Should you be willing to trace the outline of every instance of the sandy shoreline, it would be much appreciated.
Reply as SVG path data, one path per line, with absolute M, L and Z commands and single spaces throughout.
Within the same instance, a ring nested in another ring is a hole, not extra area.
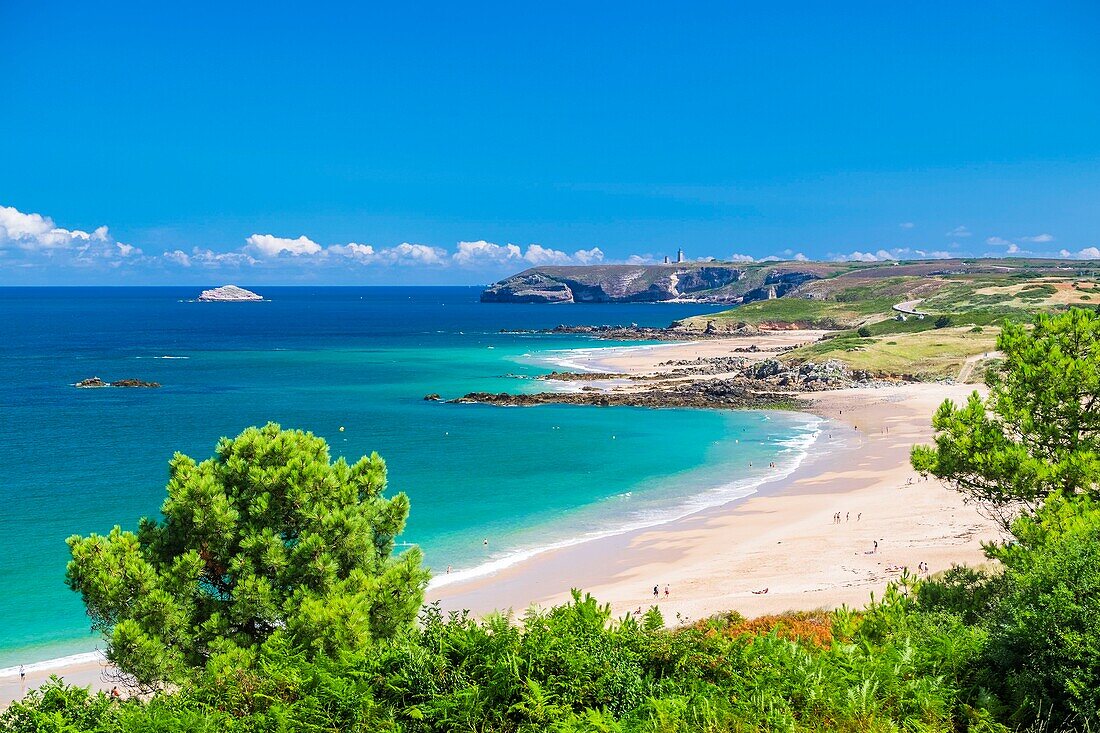
M 787 610 L 861 606 L 905 565 L 913 571 L 922 560 L 935 572 L 956 563 L 982 562 L 981 541 L 996 538 L 996 529 L 955 493 L 932 481 L 919 481 L 907 462 L 911 445 L 931 440 L 930 416 L 944 398 L 963 399 L 974 387 L 966 385 L 906 384 L 887 387 L 867 387 L 803 394 L 810 412 L 828 419 L 822 435 L 801 465 L 787 477 L 766 483 L 752 496 L 663 524 L 544 552 L 492 574 L 429 589 L 425 599 L 449 610 L 468 609 L 476 614 L 509 608 L 520 614 L 531 605 L 546 606 L 566 601 L 573 586 L 591 593 L 620 615 L 652 606 L 654 585 L 661 589 L 657 604 L 670 624 L 733 609 L 750 616 Z M 820 333 L 802 331 L 754 337 L 651 346 L 577 350 L 571 357 L 577 368 L 632 374 L 653 373 L 666 361 L 733 355 L 762 359 L 774 356 L 772 349 L 816 339 Z M 0 707 L 57 674 L 69 682 L 109 691 L 112 684 L 104 675 L 104 662 L 83 660 L 73 665 L 29 668 L 26 683 L 21 685 L 16 672 L 0 676 Z M 750 344 L 765 344 L 759 352 L 745 353 Z M 841 512 L 841 523 L 833 523 L 833 513 Z
M 963 399 L 973 387 L 937 384 L 910 384 L 894 387 L 849 389 L 803 395 L 811 404 L 811 411 L 833 421 L 811 456 L 787 479 L 763 486 L 756 495 L 662 525 L 542 554 L 491 576 L 444 586 L 429 593 L 428 601 L 439 601 L 445 610 L 467 608 L 476 613 L 508 608 L 520 613 L 530 605 L 551 605 L 566 600 L 573 586 L 611 603 L 616 616 L 653 604 L 653 586 L 660 587 L 659 605 L 667 621 L 690 620 L 733 608 L 749 616 L 795 609 L 862 605 L 896 573 L 889 568 L 927 562 L 933 572 L 957 563 L 982 562 L 981 541 L 996 537 L 995 529 L 955 493 L 932 481 L 919 481 L 907 463 L 910 445 L 931 439 L 930 415 L 944 398 Z M 840 525 L 831 520 L 836 511 L 842 512 Z M 752 593 L 768 587 L 768 594 Z

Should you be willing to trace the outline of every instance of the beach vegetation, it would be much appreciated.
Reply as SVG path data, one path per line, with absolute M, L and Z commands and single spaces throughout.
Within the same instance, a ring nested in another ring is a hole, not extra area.
M 1010 322 L 1004 325 L 996 343 L 1003 356 L 998 369 L 986 371 L 990 394 L 984 398 L 975 391 L 962 406 L 947 399 L 934 414 L 935 445 L 913 447 L 911 459 L 914 467 L 923 474 L 936 476 L 966 495 L 997 520 L 1007 532 L 1020 513 L 1034 515 L 1048 495 L 1057 491 L 1067 498 L 1100 492 L 1100 314 L 1082 308 L 1055 315 L 1038 314 L 1032 327 Z
M 392 636 L 415 622 L 428 578 L 418 548 L 394 556 L 394 539 L 404 528 L 410 503 L 403 493 L 386 498 L 386 465 L 376 453 L 350 465 L 342 459 L 332 462 L 324 439 L 270 424 L 218 442 L 215 457 L 199 462 L 178 452 L 169 463 L 169 482 L 160 520 L 143 519 L 136 534 L 116 526 L 108 535 L 71 536 L 66 582 L 82 596 L 94 629 L 107 634 L 107 658 L 143 686 L 182 682 L 197 670 L 251 667 L 266 644 L 284 644 L 307 655 L 331 655 L 365 648 L 372 640 Z

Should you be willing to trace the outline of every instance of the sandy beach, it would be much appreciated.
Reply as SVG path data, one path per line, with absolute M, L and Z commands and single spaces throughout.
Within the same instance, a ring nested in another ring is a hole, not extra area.
M 616 616 L 646 608 L 656 600 L 669 622 L 686 621 L 733 609 L 750 616 L 783 611 L 863 605 L 904 567 L 914 571 L 922 561 L 934 572 L 958 563 L 980 563 L 985 559 L 980 543 L 998 537 L 996 528 L 956 493 L 932 480 L 921 480 L 908 464 L 911 445 L 932 440 L 931 415 L 944 399 L 962 400 L 975 388 L 970 384 L 906 383 L 887 386 L 863 387 L 803 394 L 807 410 L 829 420 L 821 437 L 794 474 L 766 483 L 752 496 L 660 526 L 596 540 L 536 556 L 493 575 L 431 588 L 427 597 L 448 609 L 469 609 L 477 614 L 505 608 L 520 613 L 531 605 L 545 606 L 564 602 L 575 587 L 611 604 Z M 659 375 L 667 362 L 730 356 L 757 359 L 772 358 L 781 349 L 817 340 L 822 331 L 776 331 L 753 336 L 650 346 L 579 350 L 568 358 L 574 369 L 635 375 Z M 645 388 L 637 384 L 592 381 L 593 387 L 614 390 Z
M 496 573 L 430 588 L 425 599 L 449 610 L 468 609 L 476 614 L 510 609 L 518 615 L 531 606 L 546 606 L 567 601 L 571 588 L 579 588 L 612 605 L 616 617 L 657 604 L 671 625 L 734 609 L 748 616 L 785 611 L 863 605 L 905 566 L 914 572 L 922 560 L 935 572 L 956 563 L 982 563 L 981 541 L 997 538 L 996 530 L 957 494 L 934 481 L 920 480 L 908 465 L 910 446 L 931 440 L 930 416 L 944 399 L 964 400 L 974 386 L 934 383 L 855 388 L 803 394 L 809 411 L 827 419 L 821 435 L 797 471 L 762 485 L 755 495 L 659 526 L 608 537 L 536 555 Z M 579 350 L 569 357 L 578 369 L 633 374 L 657 374 L 665 361 L 732 355 L 760 358 L 774 357 L 775 349 L 817 339 L 819 332 L 795 331 L 752 337 L 655 346 Z M 14 672 L 0 676 L 0 705 L 5 705 L 57 673 L 71 683 L 110 690 L 101 661 L 86 659 L 70 666 L 29 667 L 25 685 Z M 747 354 L 744 349 L 755 344 L 761 350 Z
M 616 616 L 652 605 L 654 585 L 660 589 L 658 603 L 668 622 L 691 620 L 732 609 L 750 616 L 783 611 L 863 605 L 905 566 L 914 572 L 922 560 L 935 572 L 956 563 L 982 563 L 981 541 L 996 538 L 996 530 L 957 494 L 933 481 L 920 480 L 907 464 L 910 446 L 931 439 L 930 416 L 944 398 L 963 399 L 973 388 L 965 385 L 909 384 L 894 387 L 860 388 L 804 395 L 814 412 L 830 420 L 819 443 L 798 470 L 786 479 L 763 485 L 756 495 L 658 527 L 602 539 L 539 555 L 491 576 L 429 590 L 429 601 L 439 600 L 445 609 L 469 609 L 477 613 L 510 608 L 519 613 L 531 605 L 552 605 L 566 600 L 573 586 L 611 603 Z
M 115 683 L 109 680 L 105 674 L 108 667 L 101 654 L 96 651 L 59 660 L 55 660 L 25 665 L 26 680 L 20 680 L 18 668 L 6 668 L 0 672 L 0 709 L 5 708 L 13 701 L 20 699 L 29 691 L 46 683 L 52 675 L 57 675 L 70 684 L 90 687 L 94 690 L 109 691 Z

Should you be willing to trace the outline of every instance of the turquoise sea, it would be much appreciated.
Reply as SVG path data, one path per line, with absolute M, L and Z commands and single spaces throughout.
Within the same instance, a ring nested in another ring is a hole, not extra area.
M 271 420 L 328 438 L 334 454 L 351 458 L 376 450 L 388 461 L 391 490 L 407 492 L 413 509 L 403 541 L 421 545 L 440 582 L 487 572 L 549 547 L 652 524 L 748 494 L 772 460 L 793 469 L 816 434 L 817 419 L 797 414 L 555 406 L 509 408 L 424 402 L 427 392 L 451 398 L 470 391 L 539 390 L 547 384 L 517 377 L 548 372 L 573 349 L 623 345 L 578 337 L 500 333 L 501 329 L 539 329 L 562 323 L 663 325 L 708 307 L 666 304 L 546 306 L 479 304 L 477 288 L 259 288 L 267 303 L 191 303 L 200 288 L 0 288 L 0 619 L 0 667 L 60 657 L 96 648 L 79 597 L 64 585 L 67 535 L 108 531 L 115 523 L 133 529 L 141 515 L 156 515 L 164 495 L 168 459 L 176 450 L 205 459 L 219 438 Z M 72 383 L 91 376 L 153 380 L 165 385 L 157 390 L 76 390 Z

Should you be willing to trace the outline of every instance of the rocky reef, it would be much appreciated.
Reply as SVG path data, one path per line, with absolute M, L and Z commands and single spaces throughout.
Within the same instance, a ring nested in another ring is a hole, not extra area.
M 577 392 L 543 392 L 531 394 L 493 393 L 476 392 L 467 394 L 453 401 L 457 403 L 477 403 L 501 406 L 534 406 L 544 404 L 566 404 L 600 406 L 627 406 L 661 408 L 681 408 L 685 407 L 739 409 L 795 408 L 799 403 L 798 399 L 786 395 L 766 394 L 754 392 L 741 382 L 732 380 L 709 380 L 656 387 L 642 391 L 612 392 L 585 390 Z
M 84 389 L 91 388 L 103 388 L 107 387 L 126 388 L 158 388 L 162 385 L 157 382 L 129 378 L 108 382 L 97 376 L 82 380 L 74 384 L 75 387 Z
M 457 403 L 478 403 L 502 406 L 533 406 L 545 404 L 567 404 L 601 406 L 625 406 L 681 408 L 760 409 L 769 408 L 797 408 L 802 404 L 799 394 L 861 386 L 880 386 L 895 384 L 900 380 L 849 368 L 839 361 L 789 363 L 772 358 L 753 360 L 737 355 L 664 362 L 660 373 L 632 375 L 566 372 L 554 372 L 537 378 L 543 380 L 567 382 L 599 382 L 612 379 L 633 382 L 630 386 L 605 389 L 589 384 L 576 391 L 560 391 L 532 393 L 469 393 L 450 402 Z
M 202 291 L 198 298 L 199 301 L 208 302 L 234 302 L 261 301 L 264 299 L 261 295 L 234 285 L 227 285 Z

